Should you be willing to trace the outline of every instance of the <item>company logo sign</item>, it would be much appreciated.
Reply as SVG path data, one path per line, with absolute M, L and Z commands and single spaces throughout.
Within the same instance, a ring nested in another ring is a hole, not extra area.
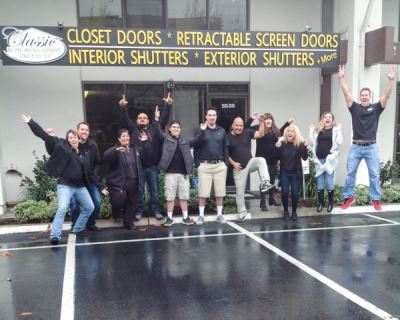
M 19 62 L 30 64 L 43 64 L 55 61 L 63 57 L 67 51 L 67 47 L 60 37 L 55 36 L 52 34 L 33 28 L 29 28 L 24 30 L 13 27 L 4 27 L 2 30 L 2 34 L 6 42 L 6 49 L 3 51 L 9 58 Z

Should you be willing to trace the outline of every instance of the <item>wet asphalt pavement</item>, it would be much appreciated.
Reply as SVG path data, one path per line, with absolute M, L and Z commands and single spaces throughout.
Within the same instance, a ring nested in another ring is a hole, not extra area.
M 381 319 L 400 318 L 400 213 L 394 212 L 370 216 L 362 214 L 346 215 L 330 215 L 300 218 L 297 222 L 287 222 L 280 219 L 259 219 L 220 226 L 212 222 L 202 226 L 187 226 L 176 224 L 169 228 L 150 226 L 131 231 L 119 229 L 105 229 L 100 232 L 88 232 L 77 236 L 76 243 L 67 245 L 68 233 L 63 233 L 63 240 L 59 246 L 49 246 L 47 232 L 0 235 L 0 319 L 192 319 Z M 64 276 L 71 271 L 71 263 L 65 256 L 71 245 L 75 248 L 75 260 L 72 264 L 74 275 L 71 280 L 64 280 Z M 330 282 L 324 283 L 314 275 L 314 271 L 345 290 L 334 290 Z M 63 304 L 73 309 L 72 316 L 66 316 Z M 238 229 L 238 225 L 258 238 L 260 242 Z M 350 299 L 346 290 L 361 300 Z M 72 280 L 72 292 L 65 290 Z M 368 310 L 372 306 L 379 310 L 374 313 Z M 293 261 L 289 261 L 283 254 L 288 254 Z M 308 271 L 302 265 L 312 270 Z

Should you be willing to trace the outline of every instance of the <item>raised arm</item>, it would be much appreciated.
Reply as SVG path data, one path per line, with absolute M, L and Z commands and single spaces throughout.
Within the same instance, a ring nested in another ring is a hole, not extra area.
M 46 150 L 50 155 L 53 151 L 55 146 L 59 139 L 57 137 L 50 135 L 37 123 L 28 115 L 22 114 L 21 117 L 21 121 L 27 124 L 30 128 L 34 135 L 40 138 L 45 142 Z
M 123 94 L 122 98 L 119 102 L 119 105 L 121 109 L 120 120 L 120 127 L 129 130 L 130 134 L 132 134 L 136 128 L 136 124 L 130 119 L 127 110 L 128 102 L 126 99 L 125 94 Z
M 265 134 L 265 117 L 264 115 L 260 115 L 259 118 L 259 126 L 258 131 L 255 132 L 254 137 L 256 139 L 262 138 Z
M 162 99 L 165 105 L 159 119 L 160 126 L 162 130 L 164 130 L 169 120 L 171 109 L 174 101 L 173 100 L 170 96 L 170 92 L 168 92 L 167 98 L 164 98 Z
M 345 78 L 345 72 L 344 67 L 343 65 L 339 65 L 338 74 L 339 82 L 346 101 L 347 106 L 350 108 L 353 103 L 354 100 L 350 92 L 347 82 Z
M 386 105 L 390 97 L 394 84 L 396 76 L 397 71 L 395 66 L 391 66 L 389 70 L 390 71 L 386 73 L 388 80 L 386 87 L 382 96 L 380 99 L 381 106 L 384 108 Z

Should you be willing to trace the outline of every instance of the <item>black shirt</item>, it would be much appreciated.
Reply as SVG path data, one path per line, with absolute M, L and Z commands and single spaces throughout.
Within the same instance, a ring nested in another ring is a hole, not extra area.
M 307 149 L 302 142 L 297 148 L 292 142 L 283 143 L 279 149 L 280 153 L 280 169 L 281 173 L 289 174 L 293 174 L 302 175 L 302 164 L 301 159 L 306 160 L 308 156 Z
M 199 153 L 198 157 L 200 161 L 205 160 L 218 160 L 225 161 L 225 154 L 224 150 L 229 144 L 225 130 L 222 127 L 216 126 L 216 128 L 211 128 L 207 127 L 205 131 L 204 137 L 202 141 L 199 149 Z
M 241 134 L 235 135 L 230 132 L 228 136 L 229 142 L 229 153 L 232 160 L 241 164 L 242 170 L 246 167 L 249 161 L 252 157 L 251 150 L 251 141 L 254 137 L 255 131 L 251 129 L 245 129 Z
M 187 174 L 184 159 L 178 142 L 177 145 L 174 155 L 170 164 L 166 171 L 166 173 L 172 173 Z
M 364 107 L 354 101 L 349 110 L 352 116 L 353 136 L 353 140 L 376 140 L 376 134 L 377 134 L 379 118 L 384 109 L 380 103 L 380 102 L 372 104 L 371 103 L 368 107 Z
M 330 151 L 332 147 L 332 128 L 331 128 L 320 131 L 317 137 L 317 147 L 316 154 L 318 159 L 325 159 L 330 152 Z

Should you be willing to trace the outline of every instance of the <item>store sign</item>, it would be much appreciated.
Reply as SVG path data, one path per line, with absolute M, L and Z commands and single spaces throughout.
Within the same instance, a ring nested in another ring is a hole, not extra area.
M 2 35 L 6 42 L 4 53 L 7 57 L 15 61 L 30 64 L 46 64 L 58 60 L 64 56 L 67 51 L 67 47 L 61 38 L 34 28 L 30 28 L 23 30 L 12 27 L 6 27 L 2 29 Z
M 142 66 L 205 67 L 258 67 L 267 68 L 271 67 L 296 68 L 337 68 L 339 64 L 339 49 L 340 41 L 339 34 L 310 33 L 302 32 L 258 32 L 194 31 L 142 29 L 87 28 L 25 27 L 3 26 L 1 30 L 1 47 L 3 51 L 3 65 L 30 64 L 67 65 L 74 66 Z

